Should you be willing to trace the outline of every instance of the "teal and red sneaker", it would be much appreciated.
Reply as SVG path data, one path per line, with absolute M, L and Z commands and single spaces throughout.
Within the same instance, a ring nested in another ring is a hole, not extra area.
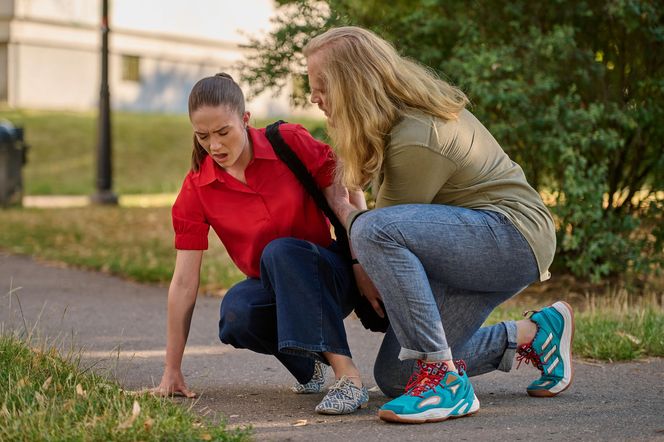
M 529 319 L 536 324 L 538 330 L 532 342 L 521 346 L 517 349 L 519 365 L 523 362 L 530 363 L 541 371 L 541 377 L 530 384 L 527 388 L 527 392 L 530 396 L 541 397 L 550 397 L 555 396 L 569 387 L 573 381 L 572 344 L 574 332 L 574 318 L 573 311 L 570 305 L 563 301 L 559 301 L 539 311 L 523 313 L 525 314 L 532 313 Z
M 473 414 L 479 410 L 480 404 L 468 379 L 463 361 L 455 361 L 458 372 L 448 371 L 446 363 L 432 363 L 418 361 L 418 371 L 414 373 L 406 387 L 406 392 L 402 395 L 383 405 L 380 409 L 378 414 L 380 419 L 388 422 L 407 423 L 416 423 L 437 422 Z

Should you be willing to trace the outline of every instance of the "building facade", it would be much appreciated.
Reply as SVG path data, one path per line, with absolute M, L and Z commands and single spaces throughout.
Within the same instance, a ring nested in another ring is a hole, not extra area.
M 109 79 L 112 109 L 145 112 L 186 113 L 188 92 L 198 79 L 222 71 L 237 75 L 233 68 L 245 53 L 240 46 L 247 38 L 242 32 L 250 34 L 269 28 L 269 18 L 274 12 L 273 0 L 244 0 L 240 7 L 235 0 L 191 0 L 184 2 L 173 0 L 111 0 L 109 50 Z M 101 30 L 101 0 L 0 0 L 0 100 L 15 108 L 79 110 L 91 110 L 97 107 L 99 96 Z M 288 97 L 289 91 L 283 91 L 282 95 L 276 98 L 267 93 L 250 102 L 248 107 L 256 117 L 268 117 L 307 112 L 290 108 Z

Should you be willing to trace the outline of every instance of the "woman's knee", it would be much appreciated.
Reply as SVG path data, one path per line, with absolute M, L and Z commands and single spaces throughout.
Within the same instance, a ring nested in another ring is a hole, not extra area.
M 379 389 L 388 397 L 396 397 L 404 393 L 405 388 L 408 381 L 415 368 L 416 360 L 407 360 L 401 361 L 398 357 L 401 347 L 391 327 L 390 327 L 386 333 L 376 358 L 374 366 L 374 378 Z
M 311 253 L 313 247 L 306 241 L 294 238 L 286 237 L 288 238 L 279 238 L 274 240 L 267 244 L 262 253 L 261 258 L 261 267 L 268 267 L 268 268 L 284 266 L 289 266 L 289 261 L 293 259 L 299 259 L 298 257 L 303 253 Z
M 402 243 L 403 241 L 398 226 L 398 220 L 393 217 L 391 211 L 389 209 L 378 209 L 369 211 L 359 216 L 352 225 L 350 236 L 351 241 L 356 250 L 361 250 L 365 253 L 368 250 L 390 243 Z
M 378 387 L 381 391 L 384 394 L 388 397 L 393 398 L 398 396 L 404 393 L 405 383 L 402 383 L 396 372 L 387 370 L 383 367 L 376 365 L 374 367 L 374 378 Z

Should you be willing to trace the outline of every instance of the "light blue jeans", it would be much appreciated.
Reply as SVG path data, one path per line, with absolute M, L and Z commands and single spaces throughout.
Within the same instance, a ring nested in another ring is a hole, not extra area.
M 388 397 L 401 394 L 417 360 L 464 359 L 471 376 L 497 369 L 510 371 L 516 347 L 516 323 L 511 321 L 480 328 L 493 309 L 538 279 L 539 273 L 536 259 L 527 241 L 505 216 L 497 212 L 442 205 L 403 205 L 369 211 L 356 219 L 351 230 L 351 238 L 356 255 L 382 296 L 391 325 L 380 349 L 374 369 L 374 375 L 379 387 Z

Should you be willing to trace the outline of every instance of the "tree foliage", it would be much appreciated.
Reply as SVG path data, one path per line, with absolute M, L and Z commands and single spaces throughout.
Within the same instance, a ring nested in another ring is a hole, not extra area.
M 252 91 L 283 87 L 291 72 L 302 73 L 305 69 L 300 51 L 308 38 L 335 24 L 353 24 L 369 28 L 396 45 L 398 51 L 435 69 L 444 78 L 463 88 L 472 100 L 472 109 L 515 161 L 522 165 L 530 182 L 547 196 L 558 225 L 557 265 L 595 281 L 610 275 L 640 274 L 661 268 L 664 240 L 664 123 L 664 8 L 656 0 L 556 0 L 548 2 L 504 1 L 399 0 L 388 2 L 373 0 L 331 0 L 325 1 L 287 0 L 279 2 L 285 13 L 278 16 L 275 30 L 265 39 L 252 41 L 253 54 L 244 65 L 244 79 L 252 84 Z M 306 88 L 299 90 L 301 103 Z

